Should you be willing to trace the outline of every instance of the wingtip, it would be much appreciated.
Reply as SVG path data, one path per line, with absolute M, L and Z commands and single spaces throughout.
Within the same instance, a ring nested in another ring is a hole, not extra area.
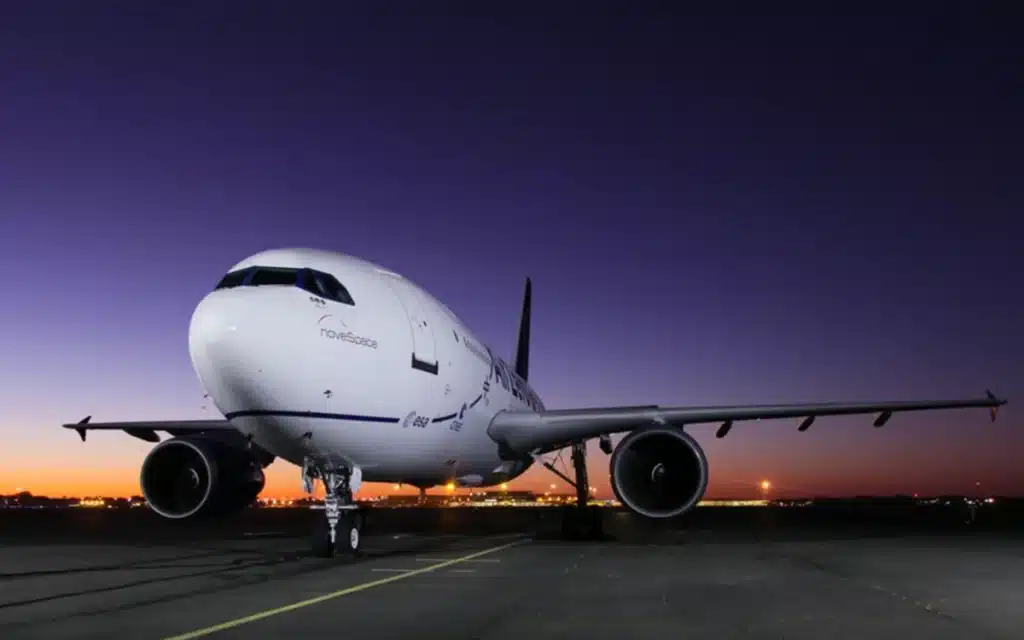
M 66 428 L 73 428 L 78 434 L 82 442 L 86 442 L 87 429 L 83 427 L 91 421 L 91 415 L 88 415 L 76 423 L 62 425 Z
M 997 396 L 990 390 L 986 390 L 986 395 L 988 399 L 994 403 L 999 405 L 1003 405 L 1007 403 L 1007 401 L 1005 398 L 1001 398 Z
M 989 402 L 990 422 L 996 422 L 999 407 L 1006 404 L 1007 400 L 1004 398 L 999 398 L 989 390 L 986 390 L 986 395 Z

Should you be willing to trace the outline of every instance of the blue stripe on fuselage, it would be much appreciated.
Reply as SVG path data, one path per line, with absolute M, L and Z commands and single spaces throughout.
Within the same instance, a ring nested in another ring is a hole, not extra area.
M 224 414 L 227 420 L 245 417 L 297 417 L 321 419 L 344 421 L 388 423 L 398 423 L 400 419 L 396 417 L 370 416 L 364 415 L 301 411 L 271 410 L 244 410 Z

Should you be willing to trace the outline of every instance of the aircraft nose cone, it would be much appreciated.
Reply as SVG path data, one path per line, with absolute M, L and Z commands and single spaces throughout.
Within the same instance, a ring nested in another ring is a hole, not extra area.
M 196 373 L 205 389 L 212 394 L 223 381 L 223 375 L 231 365 L 233 358 L 231 353 L 238 339 L 236 304 L 224 296 L 212 294 L 202 300 L 193 313 L 188 335 L 190 357 Z
M 194 365 L 198 366 L 208 359 L 210 348 L 222 342 L 227 335 L 235 329 L 229 322 L 224 313 L 223 306 L 206 296 L 200 303 L 193 312 L 189 329 L 189 350 Z

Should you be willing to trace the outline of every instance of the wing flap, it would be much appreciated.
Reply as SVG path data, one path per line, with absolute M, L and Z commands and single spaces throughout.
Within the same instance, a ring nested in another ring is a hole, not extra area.
M 540 412 L 504 411 L 496 415 L 488 430 L 489 435 L 502 446 L 514 452 L 522 453 L 550 447 L 557 444 L 628 431 L 654 424 L 684 425 L 717 422 L 723 422 L 716 435 L 724 438 L 736 421 L 788 418 L 803 418 L 799 428 L 803 432 L 819 416 L 879 414 L 874 423 L 876 427 L 882 426 L 894 413 L 979 407 L 990 407 L 994 421 L 996 408 L 1007 402 L 988 392 L 984 398 L 957 400 L 767 405 L 693 407 L 670 407 L 648 406 L 557 410 Z

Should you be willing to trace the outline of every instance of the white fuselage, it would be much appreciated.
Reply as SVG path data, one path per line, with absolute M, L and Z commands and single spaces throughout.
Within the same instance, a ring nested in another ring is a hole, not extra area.
M 506 409 L 544 409 L 540 399 L 511 368 L 471 333 L 448 308 L 408 280 L 376 265 L 344 255 L 307 249 L 281 249 L 259 253 L 235 265 L 229 273 L 256 267 L 314 270 L 332 275 L 350 293 L 351 305 L 288 284 L 240 285 L 214 290 L 202 300 L 194 312 L 188 334 L 192 363 L 209 397 L 229 421 L 262 448 L 297 465 L 307 457 L 330 457 L 361 469 L 363 481 L 398 482 L 427 487 L 452 481 L 465 486 L 488 486 L 508 480 L 524 472 L 529 463 L 503 461 L 486 430 L 495 414 Z

